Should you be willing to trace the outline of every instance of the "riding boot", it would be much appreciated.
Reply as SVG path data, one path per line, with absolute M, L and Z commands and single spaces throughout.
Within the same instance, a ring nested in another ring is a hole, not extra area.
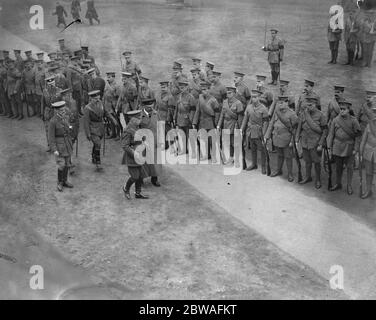
M 334 53 L 332 49 L 331 51 L 331 59 L 328 63 L 328 64 L 332 64 L 334 61 Z
M 101 163 L 100 150 L 95 150 L 96 167 L 97 172 L 98 171 L 101 171 L 103 169 L 101 165 Z
M 271 174 L 271 177 L 274 177 L 281 176 L 283 173 L 282 169 L 284 161 L 284 157 L 278 156 L 277 161 L 277 170 Z
M 141 188 L 142 182 L 141 184 L 141 179 L 137 179 L 139 180 L 136 180 L 135 185 L 135 198 L 138 199 L 148 199 L 149 197 L 142 194 L 141 192 Z
M 365 192 L 361 196 L 362 199 L 365 199 L 371 197 L 372 193 L 372 189 L 373 175 L 366 175 L 366 188 L 367 188 Z
M 311 182 L 313 181 L 311 180 L 313 180 L 311 175 L 312 167 L 312 163 L 308 163 L 308 165 L 306 162 L 306 175 L 304 179 L 299 183 L 301 184 L 305 184 Z
M 293 182 L 294 181 L 293 170 L 293 165 L 292 158 L 286 158 L 286 163 L 288 174 L 288 180 L 289 182 Z
M 342 189 L 342 184 L 343 166 L 343 162 L 337 159 L 336 162 L 336 183 L 330 190 L 330 191 L 334 191 Z
M 257 161 L 257 150 L 252 150 L 252 165 L 247 168 L 246 167 L 246 171 L 249 171 L 254 170 L 258 168 Z
M 266 155 L 263 149 L 261 152 L 261 162 L 262 174 L 265 175 L 266 173 Z
M 23 111 L 23 102 L 21 101 L 18 105 L 18 111 L 19 117 L 16 119 L 21 120 L 24 118 Z
M 353 169 L 352 165 L 351 165 L 347 167 L 347 192 L 350 196 L 351 195 L 353 194 L 352 183 L 353 173 Z
M 59 170 L 58 168 L 58 175 L 57 188 L 59 192 L 62 192 L 63 190 L 63 170 Z
M 316 189 L 320 189 L 321 187 L 321 164 L 319 163 L 315 163 L 315 185 Z
M 334 51 L 333 49 L 333 64 L 336 64 L 337 62 L 338 52 L 339 51 L 335 49 Z
M 68 167 L 66 166 L 63 170 L 63 186 L 69 188 L 73 188 L 73 185 L 67 181 L 68 177 Z
M 92 148 L 92 155 L 91 153 L 92 157 L 92 163 L 95 164 L 96 163 L 96 159 L 94 145 Z

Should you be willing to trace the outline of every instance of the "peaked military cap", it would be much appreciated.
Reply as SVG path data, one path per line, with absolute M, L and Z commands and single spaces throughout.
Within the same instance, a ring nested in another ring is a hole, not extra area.
M 262 75 L 256 75 L 257 82 L 258 81 L 265 81 L 267 77 Z
M 221 76 L 222 73 L 217 71 L 213 71 L 212 74 L 215 76 Z
M 367 95 L 374 96 L 376 95 L 376 91 L 372 91 L 368 90 L 366 92 Z
M 126 77 L 130 77 L 133 75 L 131 73 L 127 72 L 121 72 L 122 76 Z
M 284 102 L 288 102 L 289 98 L 286 96 L 280 96 L 279 95 L 278 100 Z
M 17 49 L 12 50 L 15 52 L 13 53 L 21 53 L 21 50 Z
M 123 54 L 125 56 L 129 56 L 133 53 L 130 51 L 124 51 Z
M 78 56 L 74 56 L 70 57 L 70 59 L 71 61 L 80 60 L 80 57 Z
M 184 80 L 178 82 L 179 85 L 188 86 L 189 85 L 188 81 Z
M 114 72 L 106 72 L 107 77 L 108 76 L 112 76 L 115 77 L 116 73 Z
M 274 28 L 270 29 L 271 32 L 273 32 L 273 31 L 277 33 L 278 33 L 278 30 Z
M 63 38 L 59 38 L 61 39 L 58 39 L 59 44 L 60 42 L 64 42 L 66 40 Z
M 201 62 L 202 60 L 198 58 L 192 58 L 192 62 L 193 61 Z
M 238 77 L 243 77 L 246 75 L 244 73 L 240 72 L 236 72 L 238 71 L 234 72 L 234 75 Z
M 44 56 L 44 52 L 38 52 L 40 53 L 36 53 L 37 57 Z
M 57 53 L 55 52 L 51 52 L 47 54 L 49 57 L 53 55 L 57 55 Z
M 74 52 L 75 57 L 76 56 L 80 54 L 82 54 L 82 50 L 77 50 L 75 51 Z
M 201 72 L 200 71 L 200 69 L 196 68 L 191 69 L 190 71 L 192 74 L 197 73 Z
M 100 90 L 93 90 L 95 91 L 91 91 L 87 94 L 91 97 L 94 97 L 100 95 Z
M 64 90 L 60 91 L 60 94 L 65 94 L 71 91 L 71 89 L 69 88 L 65 88 L 67 89 L 62 89 Z
M 350 107 L 352 106 L 352 103 L 348 101 L 342 100 L 337 103 L 341 106 L 345 106 Z
M 32 53 L 32 51 L 30 50 L 26 50 L 28 51 L 25 51 L 26 56 L 27 55 Z
M 236 87 L 231 85 L 232 86 L 226 86 L 227 91 L 236 92 Z
M 339 91 L 344 92 L 345 88 L 344 86 L 335 85 L 334 88 L 335 91 Z
M 169 85 L 169 81 L 161 81 L 160 84 L 162 86 L 168 86 Z
M 50 105 L 54 108 L 60 108 L 66 105 L 66 102 L 64 101 L 58 101 L 53 103 Z
M 89 59 L 83 59 L 82 63 L 83 62 L 85 64 L 90 64 L 92 61 Z M 78 56 L 78 58 L 79 58 L 79 57 Z
M 206 62 L 206 65 L 212 68 L 214 68 L 215 64 L 214 66 L 214 63 L 210 62 Z
M 88 48 L 90 47 L 86 46 L 81 46 L 81 49 L 85 51 L 88 51 Z
M 303 80 L 305 81 L 305 84 L 307 84 L 313 87 L 315 84 L 313 81 L 307 79 Z
M 318 99 L 315 97 L 308 97 L 306 98 L 307 102 L 312 103 L 318 103 Z
M 140 80 L 144 80 L 145 82 L 149 82 L 150 79 L 144 76 L 142 76 L 141 75 Z
M 210 88 L 211 84 L 208 82 L 202 82 L 201 81 L 200 86 L 202 89 L 206 89 Z
M 256 89 L 252 89 L 251 91 L 251 95 L 261 95 L 262 93 L 262 92 Z
M 1 51 L 4 53 L 2 54 L 9 54 L 9 52 L 10 51 L 6 50 Z

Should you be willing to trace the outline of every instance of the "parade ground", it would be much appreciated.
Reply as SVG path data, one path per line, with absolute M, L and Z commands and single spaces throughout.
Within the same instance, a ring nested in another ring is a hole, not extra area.
M 102 173 L 95 172 L 90 157 L 91 147 L 82 130 L 79 136 L 79 153 L 72 158 L 78 168 L 71 180 L 75 188 L 59 194 L 56 190 L 56 165 L 52 155 L 47 153 L 43 122 L 35 117 L 21 122 L 0 117 L 0 287 L 0 299 L 73 299 L 77 298 L 126 299 L 375 299 L 376 239 L 376 198 L 361 200 L 358 195 L 358 171 L 354 171 L 354 195 L 348 196 L 345 191 L 329 192 L 325 176 L 322 189 L 316 190 L 313 183 L 302 186 L 295 182 L 289 183 L 286 177 L 269 178 L 261 174 L 260 170 L 225 176 L 221 165 L 165 165 L 160 178 L 161 188 L 155 188 L 147 178 L 144 189 L 150 199 L 143 201 L 125 199 L 121 188 L 128 176 L 126 166 L 121 166 L 122 150 L 119 141 L 107 140 Z M 14 16 L 1 16 L 0 50 L 4 48 L 50 52 L 57 49 L 57 39 L 64 37 L 69 48 L 74 49 L 87 44 L 102 73 L 114 71 L 120 84 L 120 56 L 125 49 L 131 50 L 144 75 L 150 78 L 152 88 L 157 90 L 159 81 L 170 79 L 172 61 L 180 61 L 188 74 L 193 56 L 213 63 L 222 73 L 222 83 L 231 84 L 234 70 L 244 72 L 246 84 L 253 89 L 256 73 L 270 77 L 269 66 L 263 51 L 265 27 L 278 29 L 281 38 L 286 40 L 284 61 L 281 66 L 281 79 L 290 80 L 290 92 L 297 98 L 301 92 L 306 78 L 316 81 L 315 91 L 320 95 L 324 112 L 333 94 L 333 86 L 339 84 L 346 86 L 345 95 L 357 109 L 364 100 L 364 90 L 376 89 L 375 67 L 345 66 L 346 56 L 344 44 L 340 43 L 338 65 L 327 64 L 330 54 L 326 37 L 330 4 L 325 0 L 295 2 L 291 0 L 216 1 L 212 0 L 190 1 L 184 5 L 169 5 L 164 1 L 95 1 L 101 21 L 100 25 L 74 24 L 63 32 L 57 28 L 52 5 L 45 1 L 44 30 L 31 30 L 29 26 L 30 13 L 14 11 Z M 29 289 L 30 270 L 31 265 L 41 265 L 45 273 L 45 289 L 40 291 Z M 330 287 L 334 266 L 341 266 L 344 272 L 344 288 L 338 291 Z M 68 9 L 68 2 L 60 1 Z M 23 1 L 25 9 L 30 4 Z

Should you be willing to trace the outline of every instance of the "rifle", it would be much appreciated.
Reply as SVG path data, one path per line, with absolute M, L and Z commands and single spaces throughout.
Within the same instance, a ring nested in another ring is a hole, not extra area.
M 290 118 L 289 122 L 290 120 L 291 131 L 293 143 L 293 150 L 296 162 L 297 162 L 298 170 L 298 182 L 300 182 L 303 180 L 302 173 L 302 168 L 300 160 L 300 157 L 297 148 L 297 143 L 295 137 L 295 135 L 292 129 L 293 128 L 292 123 Z
M 263 122 L 262 120 L 261 130 L 260 128 L 261 138 L 260 136 L 261 141 L 266 157 L 266 164 L 267 176 L 270 176 L 271 174 L 270 161 L 270 157 L 269 152 L 267 148 L 263 131 Z
M 359 176 L 360 180 L 359 185 L 359 197 L 362 197 L 363 193 L 363 176 L 362 163 L 361 159 L 362 161 L 362 156 L 359 151 Z
M 324 146 L 324 167 L 326 172 L 328 172 L 328 189 L 329 191 L 332 187 L 332 160 L 330 157 L 329 152 L 327 146 Z

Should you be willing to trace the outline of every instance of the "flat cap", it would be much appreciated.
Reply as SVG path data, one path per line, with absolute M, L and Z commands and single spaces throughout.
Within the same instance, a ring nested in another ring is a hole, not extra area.
M 100 90 L 93 90 L 95 91 L 91 91 L 87 94 L 91 97 L 94 97 L 100 95 Z
M 234 74 L 235 76 L 240 77 L 244 77 L 245 75 L 245 74 L 241 72 L 235 71 Z
M 214 68 L 215 64 L 214 66 L 214 63 L 210 62 L 206 62 L 206 65 L 210 67 Z
M 305 81 L 305 84 L 307 84 L 311 86 L 314 86 L 316 84 L 312 81 L 307 79 L 303 80 Z
M 213 71 L 212 74 L 215 76 L 221 76 L 222 73 L 217 71 Z
M 58 101 L 53 103 L 50 105 L 54 108 L 60 108 L 66 105 L 66 102 L 64 101 Z

